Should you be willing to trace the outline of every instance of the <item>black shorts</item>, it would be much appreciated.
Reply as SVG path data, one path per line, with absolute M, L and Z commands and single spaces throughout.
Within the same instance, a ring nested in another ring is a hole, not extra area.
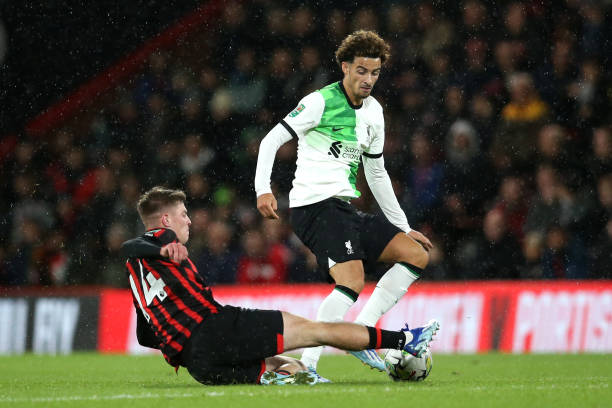
M 374 267 L 384 249 L 397 233 L 403 232 L 400 228 L 390 223 L 384 216 L 368 214 L 357 210 L 347 202 L 336 198 L 330 198 L 314 204 L 291 209 L 291 224 L 295 233 L 310 250 L 316 255 L 319 266 L 325 271 L 329 273 L 329 260 L 338 263 L 359 259 L 363 260 L 365 267 Z
M 196 380 L 207 385 L 234 384 L 247 383 L 254 384 L 258 382 L 265 369 L 265 358 L 282 353 L 283 349 L 283 321 L 281 312 L 276 310 L 258 310 L 246 309 L 230 306 L 225 306 L 219 309 L 219 313 L 210 316 L 194 329 L 191 337 L 182 353 L 183 364 Z

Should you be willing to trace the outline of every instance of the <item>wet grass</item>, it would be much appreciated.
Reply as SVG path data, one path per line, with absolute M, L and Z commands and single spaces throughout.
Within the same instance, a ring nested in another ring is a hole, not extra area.
M 178 374 L 158 356 L 99 355 L 93 352 L 64 356 L 41 356 L 31 355 L 0 357 L 0 407 L 195 407 L 267 407 L 282 406 L 318 408 L 327 407 L 339 408 L 396 406 L 477 407 L 612 407 L 612 355 L 514 355 L 498 354 L 476 355 L 434 355 L 434 366 L 429 379 L 419 383 L 394 383 L 384 374 L 369 370 L 352 357 L 343 355 L 325 355 L 320 362 L 319 372 L 334 383 L 311 386 L 266 386 L 248 385 L 224 386 L 203 386 L 193 380 L 185 370 L 181 369 Z

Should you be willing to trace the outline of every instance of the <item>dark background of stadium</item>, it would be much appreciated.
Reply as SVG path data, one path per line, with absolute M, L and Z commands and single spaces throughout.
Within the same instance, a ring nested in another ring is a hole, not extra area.
M 27 120 L 32 118 L 50 105 L 57 102 L 70 91 L 87 81 L 127 53 L 131 52 L 150 37 L 165 29 L 168 25 L 200 4 L 198 0 L 165 1 L 153 0 L 141 0 L 122 2 L 104 0 L 91 2 L 78 1 L 15 1 L 5 0 L 0 3 L 0 19 L 4 24 L 7 36 L 7 50 L 2 67 L 2 81 L 0 98 L 2 133 L 16 132 L 22 128 Z
M 322 279 L 309 256 L 281 222 L 280 231 L 261 223 L 254 212 L 254 194 L 251 190 L 257 142 L 273 124 L 290 111 L 308 87 L 279 91 L 285 82 L 272 65 L 279 49 L 291 52 L 290 76 L 299 72 L 302 48 L 314 45 L 319 49 L 320 66 L 328 83 L 340 77 L 332 55 L 338 42 L 326 32 L 327 25 L 336 12 L 345 20 L 348 29 L 373 24 L 392 43 L 395 56 L 373 93 L 385 105 L 391 120 L 388 121 L 388 151 L 386 162 L 412 225 L 432 236 L 440 252 L 433 255 L 427 279 L 576 278 L 610 278 L 609 268 L 605 268 L 611 250 L 612 232 L 606 235 L 605 226 L 611 209 L 598 196 L 598 183 L 611 170 L 607 161 L 595 177 L 590 171 L 598 159 L 591 150 L 595 129 L 610 133 L 610 1 L 561 1 L 475 2 L 485 7 L 485 19 L 471 31 L 462 25 L 465 4 L 474 2 L 428 1 L 365 3 L 323 1 L 314 4 L 265 0 L 252 2 L 211 2 L 221 6 L 218 15 L 152 55 L 161 54 L 167 81 L 187 79 L 188 89 L 177 98 L 175 89 L 169 90 L 167 100 L 178 112 L 194 91 L 209 104 L 202 104 L 204 114 L 211 115 L 214 100 L 222 106 L 226 95 L 220 91 L 232 81 L 253 84 L 258 77 L 266 80 L 267 92 L 255 111 L 234 112 L 226 122 L 208 118 L 201 124 L 205 136 L 202 144 L 216 155 L 206 170 L 207 193 L 191 199 L 194 211 L 207 231 L 229 227 L 229 256 L 211 259 L 207 240 L 198 229 L 192 243 L 194 257 L 199 257 L 205 273 L 216 271 L 211 282 L 235 282 L 238 259 L 257 263 L 260 270 L 282 262 L 284 272 L 274 274 L 273 281 L 317 281 Z M 29 126 L 46 108 L 63 105 L 70 95 L 206 4 L 197 1 L 136 1 L 120 5 L 109 1 L 85 2 L 0 1 L 0 21 L 3 23 L 7 42 L 0 73 L 0 174 L 7 182 L 1 188 L 0 221 L 7 232 L 24 229 L 13 219 L 17 208 L 30 208 L 12 184 L 18 176 L 31 177 L 37 187 L 29 195 L 37 203 L 44 203 L 49 221 L 40 221 L 40 213 L 26 219 L 34 220 L 35 242 L 24 242 L 8 233 L 0 239 L 0 285 L 34 285 L 95 284 L 126 286 L 119 274 L 120 262 L 107 242 L 115 225 L 104 213 L 118 214 L 127 221 L 135 212 L 117 209 L 122 204 L 120 186 L 135 175 L 154 173 L 159 167 L 171 173 L 181 165 L 176 158 L 163 165 L 149 162 L 153 150 L 141 131 L 152 122 L 141 123 L 124 140 L 100 143 L 99 124 L 112 128 L 124 101 L 127 105 L 142 97 L 151 68 L 145 61 L 133 73 L 100 95 L 93 94 L 91 104 L 78 105 L 67 117 L 44 129 Z M 554 169 L 577 205 L 571 222 L 555 219 L 545 226 L 545 236 L 556 228 L 566 241 L 580 241 L 578 247 L 543 248 L 540 258 L 527 260 L 526 237 L 519 231 L 514 243 L 501 246 L 483 236 L 483 226 L 492 210 L 504 204 L 500 192 L 503 181 L 516 176 L 523 184 L 522 204 L 534 211 L 542 198 L 537 185 L 536 169 L 552 163 L 534 147 L 535 159 L 527 168 L 500 169 L 487 157 L 488 172 L 471 171 L 468 178 L 472 183 L 487 185 L 469 211 L 471 218 L 449 212 L 454 180 L 445 178 L 446 188 L 433 209 L 414 208 L 409 173 L 418 167 L 412 140 L 426 137 L 434 163 L 448 170 L 453 167 L 445 146 L 448 131 L 458 119 L 467 119 L 476 130 L 482 146 L 493 144 L 503 128 L 503 110 L 511 101 L 495 55 L 495 44 L 504 40 L 504 21 L 509 9 L 518 4 L 523 8 L 527 22 L 523 31 L 510 40 L 526 44 L 526 54 L 517 70 L 530 74 L 551 115 L 533 131 L 534 139 L 547 124 L 561 126 L 563 153 L 551 159 Z M 431 66 L 409 47 L 421 47 L 428 31 L 419 25 L 422 9 L 430 10 L 433 26 L 442 27 L 449 22 L 455 35 L 450 45 L 437 50 L 435 56 L 448 55 L 453 76 L 441 89 L 431 74 Z M 595 90 L 595 114 L 583 121 L 578 104 L 559 89 L 581 82 L 581 66 L 592 58 L 598 63 L 602 73 Z M 45 166 L 58 158 L 53 158 L 55 141 L 69 140 L 62 154 L 75 150 L 86 155 L 82 170 L 62 169 L 66 180 L 84 188 L 51 189 L 58 182 L 48 174 L 58 169 Z M 495 92 L 477 82 L 477 92 L 465 90 L 470 86 L 466 55 L 486 43 L 487 73 L 498 76 Z M 306 31 L 304 36 L 287 27 L 277 34 L 267 24 L 274 12 L 289 22 L 305 9 L 318 32 Z M 570 46 L 570 71 L 563 83 L 546 77 L 552 75 L 552 52 L 565 40 Z M 283 153 L 275 167 L 276 189 L 284 207 L 293 167 L 291 154 Z M 486 95 L 496 119 L 483 128 L 468 109 L 475 95 Z M 466 100 L 463 113 L 454 117 L 445 111 L 446 92 L 457 83 Z M 242 49 L 253 49 L 258 67 L 241 79 L 235 65 Z M 412 25 L 397 31 L 389 26 L 389 11 L 401 3 L 409 12 L 405 16 Z M 405 108 L 416 98 L 439 96 L 439 103 L 426 106 L 432 116 Z M 111 158 L 117 149 L 129 152 L 130 172 L 113 167 Z M 200 72 L 208 68 L 216 81 L 213 90 L 198 85 Z M 378 209 L 366 190 L 356 205 L 366 211 Z M 248 254 L 252 241 L 265 237 L 268 245 L 253 256 Z M 110 170 L 111 191 L 104 193 L 100 175 Z M 186 174 L 173 175 L 178 187 L 189 189 Z M 185 142 L 186 133 L 166 137 L 179 147 Z M 156 178 L 136 177 L 139 192 Z M 573 275 L 572 262 L 582 262 L 581 272 Z M 61 218 L 68 205 L 73 213 L 70 221 Z M 137 102 L 139 121 L 145 114 L 141 100 Z M 602 21 L 593 25 L 593 10 L 600 13 Z M 472 226 L 464 229 L 455 227 L 468 219 Z M 174 123 L 183 126 L 180 111 Z M 437 126 L 423 125 L 433 119 Z

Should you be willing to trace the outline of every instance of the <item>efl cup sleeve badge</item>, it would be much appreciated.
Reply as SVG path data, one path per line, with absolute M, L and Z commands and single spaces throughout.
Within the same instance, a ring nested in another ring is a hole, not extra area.
M 345 242 L 345 245 L 347 249 L 347 254 L 353 254 L 353 250 L 352 245 L 350 240 Z
M 288 116 L 293 118 L 294 117 L 298 115 L 300 113 L 305 109 L 305 105 L 304 104 L 300 104 L 299 106 L 290 113 L 289 114 Z

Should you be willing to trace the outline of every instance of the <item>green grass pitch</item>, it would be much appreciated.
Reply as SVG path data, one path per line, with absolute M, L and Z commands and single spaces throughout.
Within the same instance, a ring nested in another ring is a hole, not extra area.
M 32 355 L 0 357 L 0 407 L 148 407 L 293 407 L 324 408 L 409 407 L 612 407 L 612 355 L 518 355 L 496 354 L 472 355 L 434 355 L 434 367 L 429 378 L 419 383 L 394 383 L 384 374 L 373 371 L 360 364 L 354 357 L 343 355 L 327 355 L 322 357 L 319 367 L 320 372 L 335 382 L 312 386 L 203 386 L 193 380 L 183 368 L 178 375 L 158 356 L 141 357 L 87 353 L 78 353 L 67 356 L 38 356 Z

